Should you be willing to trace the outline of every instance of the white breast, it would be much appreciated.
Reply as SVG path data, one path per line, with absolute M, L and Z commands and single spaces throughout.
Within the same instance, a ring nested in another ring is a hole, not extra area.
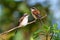
M 28 23 L 28 16 L 26 16 L 23 20 L 20 25 L 22 26 L 26 26 Z

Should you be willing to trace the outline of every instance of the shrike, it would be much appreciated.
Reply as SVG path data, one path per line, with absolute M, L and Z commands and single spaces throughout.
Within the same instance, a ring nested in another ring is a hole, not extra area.
M 34 7 L 32 7 L 31 10 L 32 16 L 36 19 L 40 19 L 41 18 L 40 11 Z
M 22 26 L 20 27 L 25 26 L 28 24 L 28 16 L 29 16 L 26 12 L 19 20 L 20 24 L 19 22 L 19 27 Z

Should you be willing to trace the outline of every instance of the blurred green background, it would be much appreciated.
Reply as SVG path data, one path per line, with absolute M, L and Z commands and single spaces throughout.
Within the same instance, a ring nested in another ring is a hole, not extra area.
M 43 23 L 39 23 L 41 22 L 37 20 L 35 23 L 30 24 L 26 26 L 15 30 L 7 34 L 5 34 L 1 36 L 0 37 L 3 37 L 1 38 L 0 39 L 1 40 L 60 40 L 60 33 L 59 35 L 60 31 L 58 28 L 58 24 L 54 22 L 56 21 L 53 20 L 55 20 L 54 16 L 52 15 L 54 15 L 52 11 L 51 9 L 50 11 L 51 4 L 50 6 L 49 1 L 46 1 L 42 0 L 44 1 L 39 0 L 35 1 L 37 0 L 1 0 L 0 3 L 0 33 L 4 33 L 3 32 L 13 28 L 17 26 L 19 18 L 22 17 L 24 13 L 28 13 L 30 15 L 29 18 L 29 22 L 33 21 L 34 19 L 31 13 L 30 8 L 32 7 L 36 7 L 39 11 L 40 9 L 41 15 L 41 16 L 45 16 L 47 13 L 47 17 L 44 18 L 40 21 L 43 21 Z

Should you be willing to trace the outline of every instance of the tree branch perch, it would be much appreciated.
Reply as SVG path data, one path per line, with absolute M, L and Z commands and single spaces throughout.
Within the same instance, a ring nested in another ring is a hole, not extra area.
M 16 29 L 22 27 L 20 26 L 16 27 L 15 27 L 11 29 L 0 34 L 0 36 L 4 34 L 6 34 Z M 28 23 L 28 24 L 26 25 L 31 24 L 35 22 L 37 21 L 35 20 L 33 21 Z M 48 15 L 46 15 L 42 17 L 40 18 L 42 19 L 44 18 Z

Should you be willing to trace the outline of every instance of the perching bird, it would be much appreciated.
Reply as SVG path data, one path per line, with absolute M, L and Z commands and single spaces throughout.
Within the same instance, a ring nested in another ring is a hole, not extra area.
M 19 25 L 18 26 L 11 29 L 0 34 L 1 35 L 8 33 L 16 29 L 27 25 L 28 23 L 28 16 L 29 16 L 26 12 L 19 20 Z
M 33 7 L 31 9 L 32 16 L 36 19 L 35 20 L 39 19 L 38 20 L 41 24 L 42 26 L 43 22 L 44 21 L 41 21 L 42 16 L 41 16 L 40 12 L 37 8 Z
M 33 7 L 31 9 L 32 16 L 36 19 L 40 19 L 41 17 L 40 12 L 37 8 Z
M 19 25 L 17 26 L 26 26 L 28 23 L 28 16 L 30 16 L 26 13 L 19 19 L 18 23 L 19 21 Z

